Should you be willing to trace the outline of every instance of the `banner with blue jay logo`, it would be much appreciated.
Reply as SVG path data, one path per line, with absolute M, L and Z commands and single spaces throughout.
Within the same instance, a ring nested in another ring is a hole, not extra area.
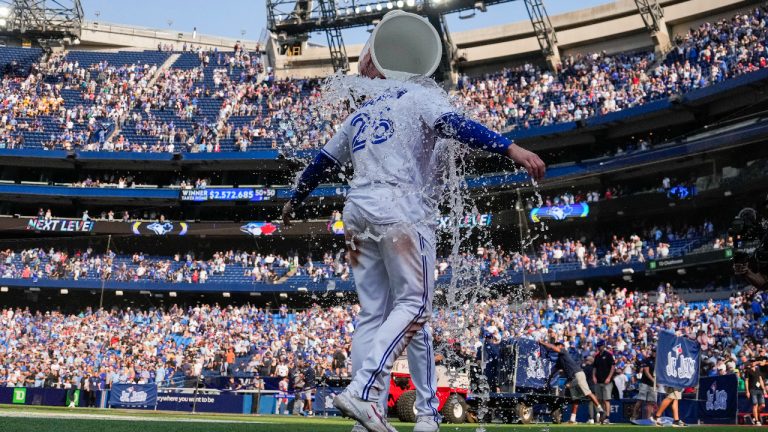
M 706 424 L 736 424 L 738 410 L 737 405 L 738 377 L 734 374 L 709 377 L 702 377 L 700 381 L 698 393 L 699 405 L 699 417 L 702 422 Z
M 656 365 L 655 369 L 657 384 L 681 389 L 696 386 L 699 379 L 700 355 L 700 345 L 691 339 L 675 336 L 672 332 L 663 331 L 659 333 L 656 354 Z
M 553 367 L 553 362 L 547 355 L 547 351 L 536 341 L 521 338 L 516 340 L 517 346 L 517 355 L 516 386 L 523 387 L 541 389 L 547 387 L 547 379 L 550 375 Z
M 154 407 L 157 403 L 157 396 L 158 392 L 156 384 L 113 384 L 110 392 L 109 405 L 113 407 Z

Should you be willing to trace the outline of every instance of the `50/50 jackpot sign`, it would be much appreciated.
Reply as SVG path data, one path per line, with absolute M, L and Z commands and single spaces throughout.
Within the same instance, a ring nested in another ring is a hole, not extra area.
M 205 189 L 187 189 L 181 190 L 180 197 L 181 201 L 194 202 L 219 201 L 249 201 L 254 202 L 270 200 L 275 196 L 275 190 L 267 188 L 262 189 L 246 188 L 207 188 Z

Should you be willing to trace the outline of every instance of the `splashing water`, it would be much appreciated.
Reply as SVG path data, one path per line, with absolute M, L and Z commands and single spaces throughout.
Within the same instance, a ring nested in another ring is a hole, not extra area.
M 435 351 L 444 356 L 450 387 L 467 376 L 472 368 L 481 371 L 485 366 L 474 358 L 484 331 L 485 299 L 494 298 L 492 286 L 488 284 L 478 259 L 472 259 L 472 237 L 480 246 L 493 247 L 486 231 L 478 227 L 464 228 L 453 222 L 444 234 L 451 249 L 447 259 L 451 275 L 448 283 L 437 288 L 444 292 L 445 305 L 435 309 L 435 319 L 440 320 L 441 339 Z M 431 161 L 438 176 L 432 184 L 417 185 L 417 190 L 403 193 L 418 195 L 421 200 L 435 200 L 435 214 L 427 214 L 421 222 L 432 227 L 440 214 L 436 211 L 441 203 L 451 221 L 458 221 L 468 215 L 476 217 L 480 214 L 474 198 L 470 196 L 466 181 L 468 170 L 466 160 L 469 148 L 453 140 L 439 140 L 434 153 L 435 159 Z M 432 80 L 421 78 L 407 81 L 375 80 L 357 76 L 348 76 L 338 73 L 327 78 L 323 84 L 319 104 L 337 111 L 352 113 L 362 104 L 382 96 L 395 86 L 419 95 L 420 103 L 452 104 L 458 113 L 465 110 Z M 484 423 L 489 413 L 487 406 L 492 389 L 483 373 L 477 373 L 471 388 L 472 395 L 479 400 L 477 416 L 480 423 L 477 432 L 485 431 Z M 530 290 L 520 285 L 507 296 L 512 305 L 524 305 L 530 298 Z M 521 255 L 538 238 L 539 234 L 529 232 L 520 238 Z M 421 120 L 392 113 L 396 124 L 412 124 Z M 524 323 L 510 323 L 511 334 L 518 333 Z M 540 206 L 541 198 L 534 182 L 535 195 L 531 201 Z M 296 159 L 296 154 L 284 154 L 287 158 Z M 484 190 L 474 196 L 484 196 Z

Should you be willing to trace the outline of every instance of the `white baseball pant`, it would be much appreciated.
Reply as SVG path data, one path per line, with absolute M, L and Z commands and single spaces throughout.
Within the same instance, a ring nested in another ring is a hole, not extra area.
M 367 400 L 376 401 L 386 411 L 391 369 L 394 362 L 407 346 L 409 371 L 417 393 L 416 408 L 418 416 L 431 416 L 438 420 L 438 400 L 435 393 L 437 383 L 431 329 L 428 323 L 432 316 L 435 253 L 433 232 L 428 228 L 406 223 L 379 225 L 369 222 L 353 204 L 346 204 L 344 211 L 345 231 L 353 265 L 352 269 L 361 308 L 354 334 L 351 354 L 353 379 L 349 387 L 353 394 Z

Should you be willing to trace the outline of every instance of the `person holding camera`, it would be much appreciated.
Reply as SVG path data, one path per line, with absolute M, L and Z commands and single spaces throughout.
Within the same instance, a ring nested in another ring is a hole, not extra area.
M 755 210 L 747 207 L 741 210 L 731 224 L 728 232 L 736 241 L 733 257 L 733 268 L 734 274 L 743 278 L 758 290 L 768 288 L 768 278 L 765 273 L 768 266 L 768 230 L 766 230 L 766 220 L 761 218 Z M 744 241 L 754 241 L 758 243 L 751 255 L 742 249 Z M 768 196 L 764 207 L 768 210 Z
M 641 359 L 638 359 L 638 367 L 639 383 L 638 392 L 633 410 L 632 419 L 636 420 L 641 418 L 645 414 L 648 418 L 652 416 L 652 409 L 657 400 L 657 397 L 654 374 L 655 366 L 655 351 L 651 349 L 644 349 Z
M 743 277 L 746 281 L 756 288 L 759 289 L 764 289 L 768 288 L 768 279 L 766 279 L 766 276 L 761 273 L 752 271 L 752 270 L 747 262 L 734 262 L 733 269 L 735 275 Z

